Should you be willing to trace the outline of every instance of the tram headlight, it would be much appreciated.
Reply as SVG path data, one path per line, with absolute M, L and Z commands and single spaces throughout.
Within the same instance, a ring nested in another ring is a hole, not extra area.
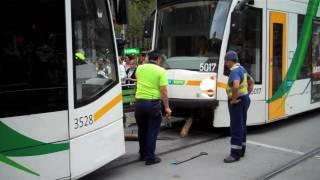
M 215 78 L 213 75 L 212 77 L 205 79 L 200 83 L 200 90 L 202 91 L 202 95 L 205 97 L 211 97 L 215 96 L 216 83 Z

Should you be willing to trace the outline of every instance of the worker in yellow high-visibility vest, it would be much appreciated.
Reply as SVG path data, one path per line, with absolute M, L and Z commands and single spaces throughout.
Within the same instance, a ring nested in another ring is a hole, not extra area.
M 224 163 L 230 163 L 241 160 L 239 158 L 244 156 L 246 148 L 246 132 L 247 112 L 250 104 L 250 100 L 249 95 L 253 89 L 254 81 L 252 77 L 248 73 L 245 68 L 241 66 L 238 62 L 239 61 L 237 53 L 233 51 L 227 51 L 225 58 L 225 66 L 230 69 L 227 91 L 228 99 L 228 105 L 230 117 L 231 146 L 231 151 L 229 156 L 224 159 Z

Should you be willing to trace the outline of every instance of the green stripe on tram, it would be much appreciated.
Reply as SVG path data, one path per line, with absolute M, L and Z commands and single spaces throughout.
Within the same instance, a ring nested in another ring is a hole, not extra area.
M 309 44 L 311 39 L 312 31 L 313 18 L 316 16 L 319 6 L 320 0 L 310 0 L 308 4 L 308 6 L 307 10 L 302 29 L 301 35 L 298 41 L 298 45 L 291 64 L 287 73 L 284 80 L 282 82 L 280 86 L 274 94 L 268 101 L 268 103 L 270 103 L 279 99 L 284 96 L 286 96 L 287 97 L 290 91 L 293 84 L 297 79 L 299 73 L 300 73 L 302 65 L 303 65 Z
M 0 154 L 0 162 L 2 162 L 6 164 L 21 170 L 27 172 L 36 176 L 40 176 L 41 175 L 23 166 L 8 158 L 3 155 Z
M 57 152 L 64 151 L 69 149 L 69 143 L 60 143 L 50 144 L 46 143 L 32 139 L 14 130 L 0 121 L 0 161 L 8 165 L 26 172 L 37 176 L 41 175 L 24 166 L 8 158 L 9 157 L 18 157 L 35 156 L 54 153 Z
M 186 81 L 184 80 L 175 80 L 169 79 L 168 82 L 169 85 L 185 85 Z

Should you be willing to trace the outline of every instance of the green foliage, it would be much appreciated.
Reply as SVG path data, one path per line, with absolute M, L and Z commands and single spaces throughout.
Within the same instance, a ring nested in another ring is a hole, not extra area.
M 155 8 L 156 4 L 156 0 L 129 0 L 128 15 L 129 13 L 128 22 L 129 20 L 126 30 L 126 36 L 129 37 L 142 37 L 143 33 L 144 23 L 145 18 L 148 17 Z M 120 35 L 122 27 L 120 26 L 116 26 L 116 35 Z

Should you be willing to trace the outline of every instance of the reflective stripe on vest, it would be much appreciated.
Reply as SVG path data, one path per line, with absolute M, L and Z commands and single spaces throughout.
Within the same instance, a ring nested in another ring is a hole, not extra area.
M 248 84 L 247 80 L 248 78 L 248 74 L 246 73 L 244 73 L 244 77 L 242 82 L 240 83 L 239 90 L 239 96 L 247 95 L 248 93 Z M 229 82 L 228 85 L 226 89 L 227 95 L 229 99 L 232 97 L 232 86 L 230 86 Z M 238 69 L 236 68 L 240 68 L 240 66 L 235 66 L 231 68 L 231 70 Z
M 242 146 L 236 145 L 231 145 L 231 149 L 241 150 L 242 148 Z

